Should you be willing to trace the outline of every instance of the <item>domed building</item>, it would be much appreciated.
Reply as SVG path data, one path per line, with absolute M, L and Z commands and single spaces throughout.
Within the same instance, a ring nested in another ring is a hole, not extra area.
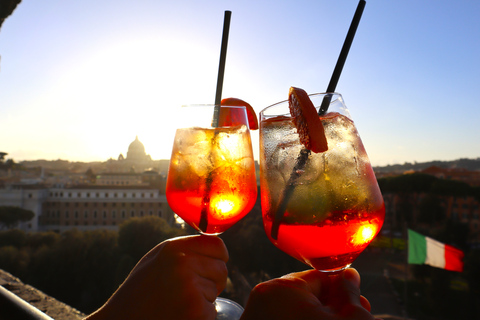
M 151 156 L 146 154 L 145 149 L 143 143 L 139 141 L 138 136 L 136 136 L 135 140 L 129 145 L 127 153 L 126 161 L 135 162 L 144 162 L 153 160 L 149 157 Z
M 142 172 L 153 167 L 154 166 L 154 162 L 151 157 L 151 156 L 146 153 L 145 148 L 143 144 L 138 138 L 138 136 L 136 136 L 135 140 L 129 144 L 129 145 L 126 157 L 124 157 L 122 153 L 118 156 L 117 161 L 110 161 L 109 167 L 109 171 L 134 172 Z

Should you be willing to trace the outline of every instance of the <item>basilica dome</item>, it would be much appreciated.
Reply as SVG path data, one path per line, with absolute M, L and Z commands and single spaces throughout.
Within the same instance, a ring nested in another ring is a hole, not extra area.
M 142 142 L 139 141 L 138 137 L 137 135 L 134 141 L 129 144 L 127 155 L 128 153 L 141 154 L 145 154 L 145 148 Z M 127 156 L 128 158 L 128 155 Z
M 136 161 L 143 161 L 149 158 L 145 151 L 145 148 L 142 142 L 139 141 L 138 136 L 136 136 L 135 141 L 131 142 L 128 148 L 126 160 Z

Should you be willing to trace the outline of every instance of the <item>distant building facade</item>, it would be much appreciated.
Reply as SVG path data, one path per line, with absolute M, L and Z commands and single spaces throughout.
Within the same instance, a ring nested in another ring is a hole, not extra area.
M 157 216 L 164 219 L 171 225 L 175 225 L 175 215 L 168 205 L 165 194 L 166 174 L 152 168 L 157 167 L 163 171 L 168 161 L 153 161 L 150 155 L 146 154 L 144 145 L 140 142 L 138 136 L 129 144 L 126 159 L 121 154 L 117 160 L 108 159 L 100 173 L 89 172 L 81 173 L 63 169 L 65 171 L 46 170 L 39 170 L 26 173 L 26 171 L 10 172 L 0 175 L 0 206 L 14 206 L 29 210 L 34 213 L 34 218 L 30 221 L 18 224 L 17 228 L 27 231 L 46 231 L 50 230 L 61 232 L 71 228 L 76 228 L 80 230 L 89 230 L 101 228 L 116 229 L 123 222 L 133 217 Z M 68 165 L 68 161 L 59 164 Z
M 80 230 L 90 230 L 100 228 L 104 228 L 116 230 L 120 224 L 130 218 L 136 217 L 157 216 L 166 220 L 170 225 L 174 225 L 175 221 L 174 214 L 167 202 L 165 194 L 160 193 L 159 189 L 146 187 L 107 187 L 92 186 L 88 187 L 78 187 L 65 189 L 61 188 L 53 188 L 48 190 L 48 194 L 42 205 L 42 212 L 38 224 L 40 231 L 52 230 L 61 232 L 74 227 Z
M 34 218 L 27 222 L 19 223 L 18 228 L 28 232 L 43 231 L 53 231 L 60 232 L 73 228 L 81 230 L 89 230 L 103 228 L 117 230 L 119 225 L 126 220 L 133 217 L 157 216 L 164 219 L 171 225 L 175 225 L 175 215 L 169 206 L 164 192 L 158 188 L 147 186 L 81 186 L 62 188 L 64 187 L 52 187 L 25 185 L 16 185 L 9 188 L 0 189 L 0 206 L 14 206 L 29 210 L 34 213 Z

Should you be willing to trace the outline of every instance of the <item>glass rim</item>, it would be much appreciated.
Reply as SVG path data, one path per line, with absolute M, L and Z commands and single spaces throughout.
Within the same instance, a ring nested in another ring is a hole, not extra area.
M 290 112 L 283 113 L 277 114 L 279 113 L 273 114 L 265 114 L 265 110 L 284 104 L 288 104 L 288 99 L 273 104 L 266 107 L 259 112 L 260 117 L 265 116 L 263 117 L 283 116 L 287 116 L 291 117 Z M 331 95 L 336 98 L 331 100 L 330 103 L 331 104 L 340 99 L 343 101 L 343 95 L 337 92 L 319 92 L 321 93 L 316 93 L 308 94 L 308 98 L 314 97 L 318 97 L 322 96 Z M 321 106 L 315 106 L 317 109 Z
M 181 105 L 180 108 L 192 107 L 199 108 L 213 108 L 219 105 L 211 104 L 183 104 L 185 105 Z M 241 108 L 246 109 L 246 107 L 244 106 L 239 105 L 237 106 L 232 106 L 220 105 L 221 108 Z

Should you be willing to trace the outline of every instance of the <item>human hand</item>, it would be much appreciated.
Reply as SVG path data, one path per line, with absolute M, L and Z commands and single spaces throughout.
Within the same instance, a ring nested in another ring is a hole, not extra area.
M 161 243 L 154 248 L 140 260 L 124 282 L 102 308 L 93 314 L 86 318 L 86 320 L 127 319 L 172 319 L 201 319 L 215 319 L 216 311 L 213 302 L 226 286 L 228 252 L 222 240 L 218 237 L 199 235 L 182 237 L 167 240 Z
M 314 319 L 343 320 L 351 319 L 360 320 L 373 320 L 374 318 L 370 313 L 371 307 L 367 299 L 360 295 L 360 276 L 355 269 L 350 268 L 336 275 L 330 275 L 314 270 L 289 274 L 285 276 L 258 284 L 252 291 L 242 316 L 240 320 L 310 320 Z

